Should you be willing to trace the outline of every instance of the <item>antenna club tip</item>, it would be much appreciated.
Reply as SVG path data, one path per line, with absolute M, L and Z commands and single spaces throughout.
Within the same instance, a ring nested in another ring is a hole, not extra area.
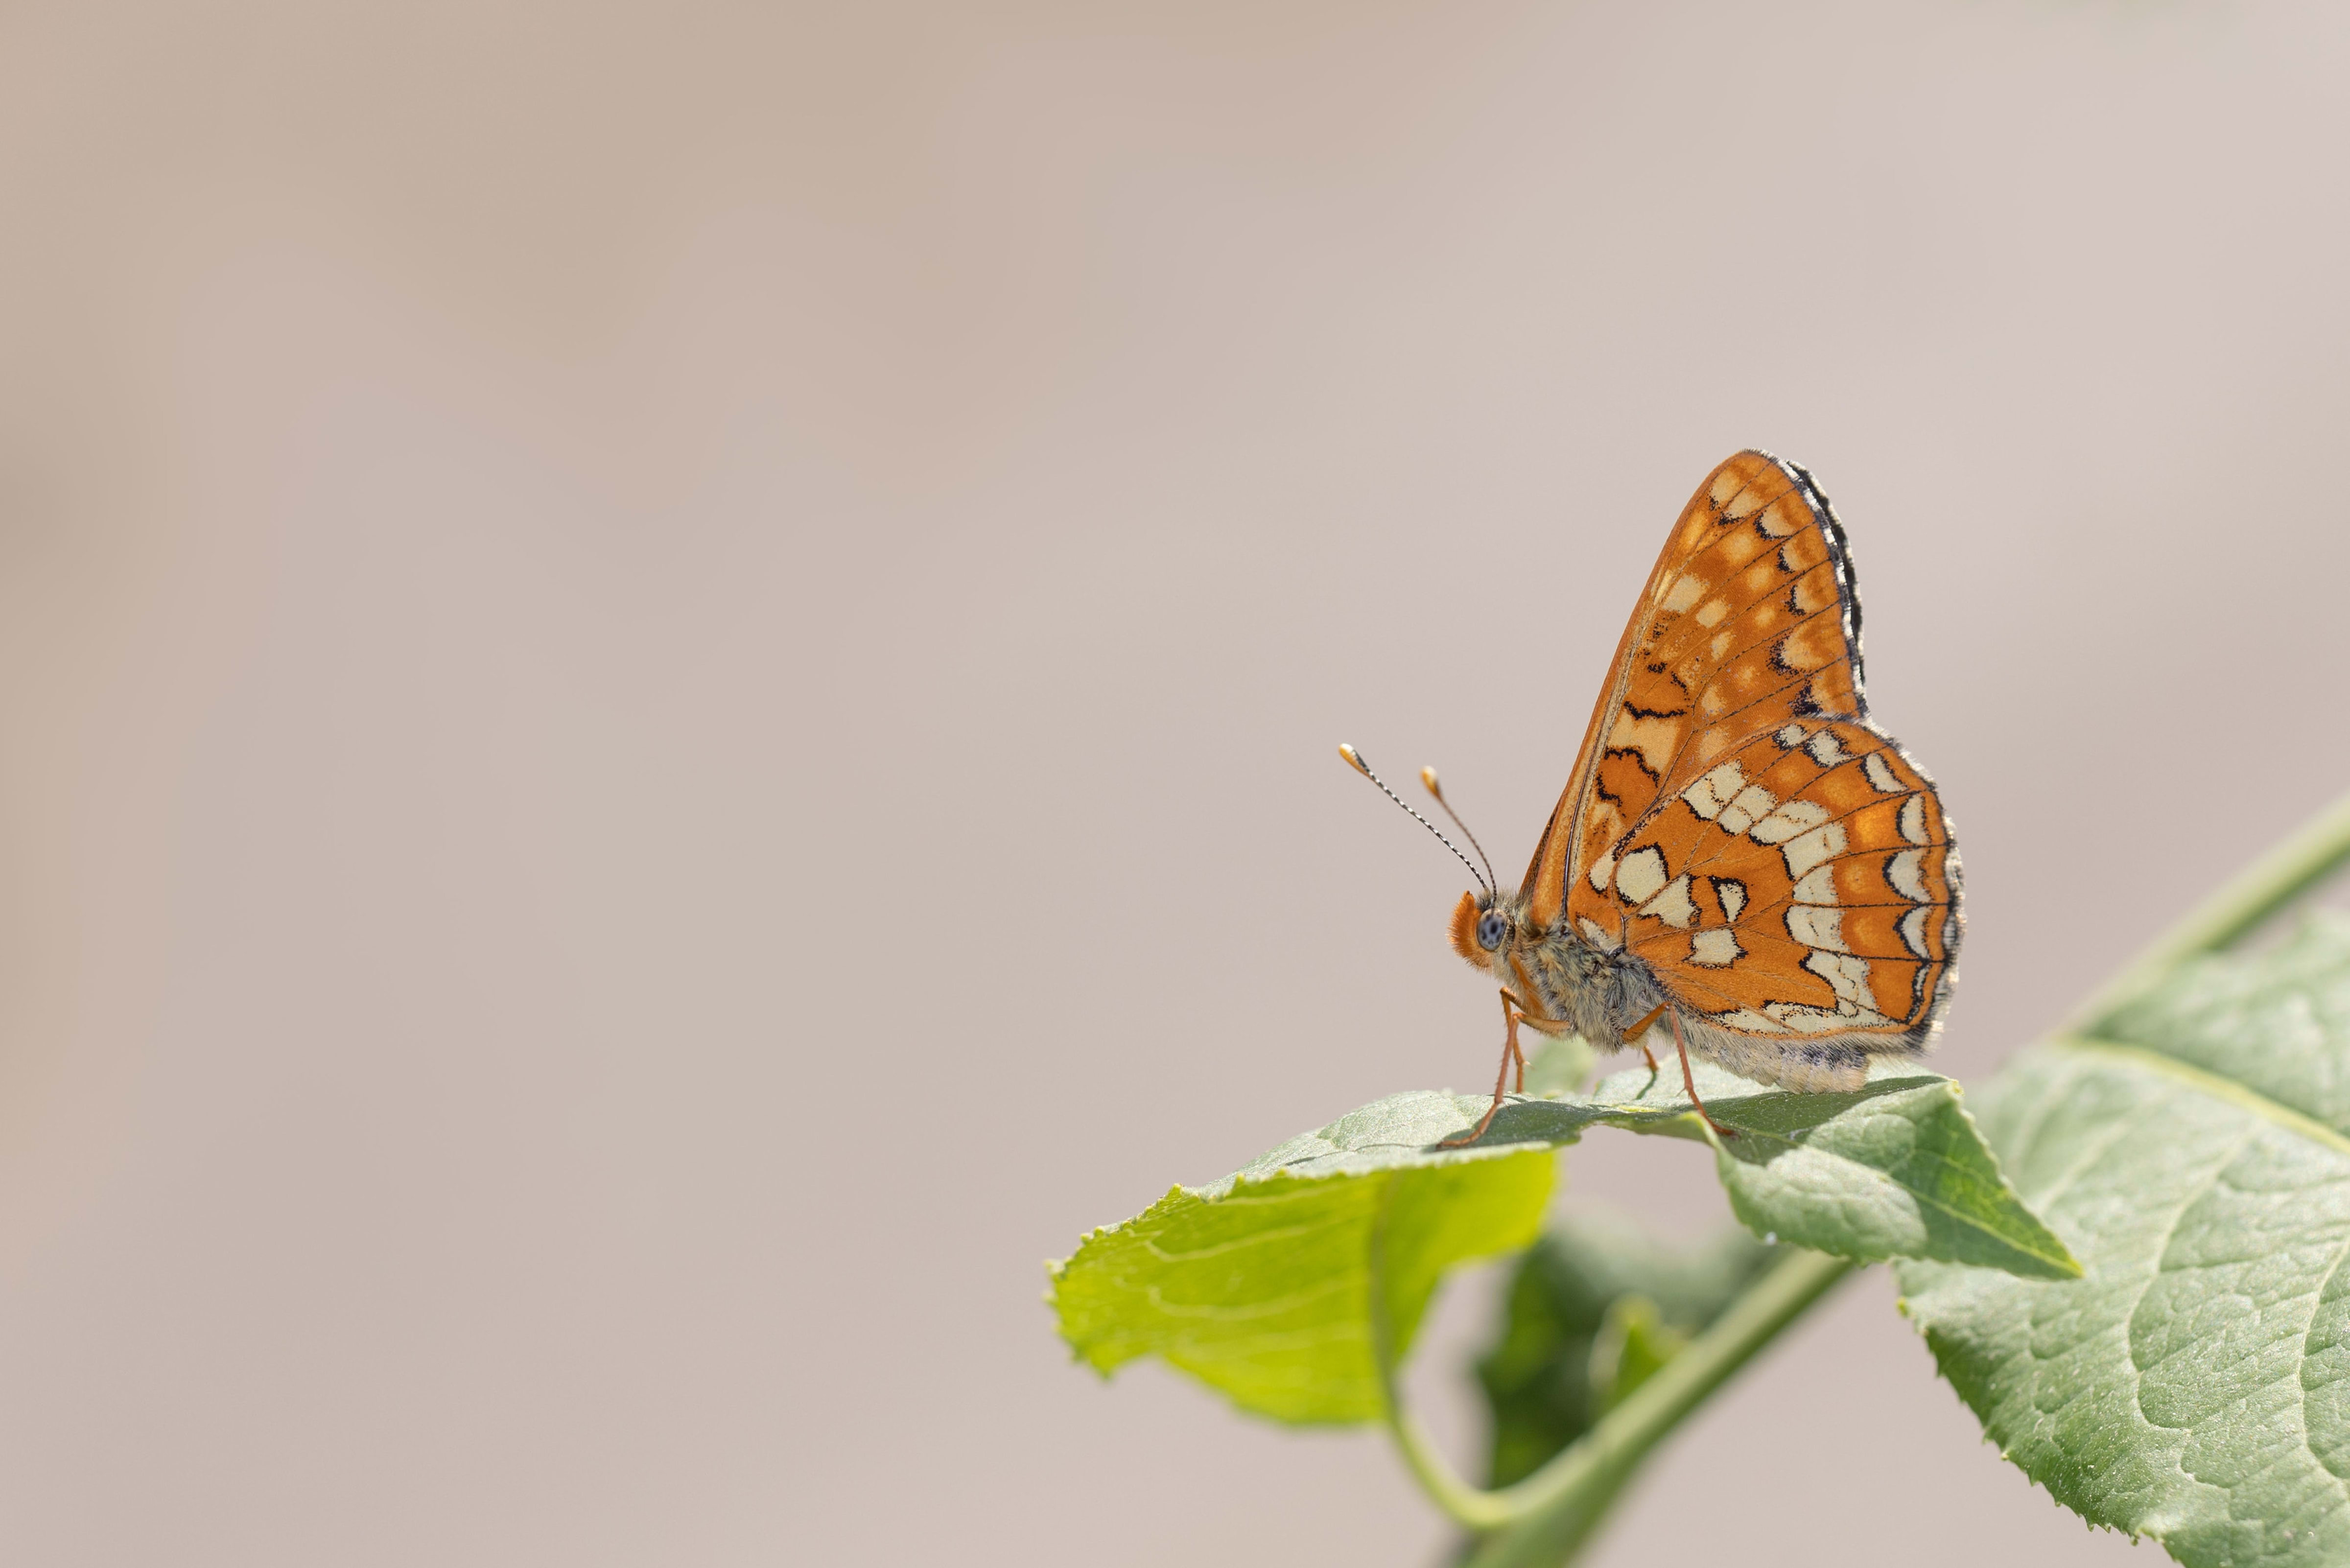
M 1338 747 L 1339 753 L 1344 761 L 1353 769 L 1367 775 L 1368 770 L 1354 747 L 1347 743 L 1341 743 Z
M 1421 781 L 1430 793 L 1440 799 L 1441 794 L 1439 779 L 1436 770 L 1431 766 L 1424 766 L 1420 771 Z

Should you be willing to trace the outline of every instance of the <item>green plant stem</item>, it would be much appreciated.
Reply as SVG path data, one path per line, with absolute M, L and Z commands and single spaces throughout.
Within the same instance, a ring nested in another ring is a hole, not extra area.
M 1402 1399 L 1397 1376 L 1400 1362 L 1388 1299 L 1387 1234 L 1396 1183 L 1391 1179 L 1383 1186 L 1373 1218 L 1368 1245 L 1368 1309 L 1375 1362 L 1379 1373 L 1383 1417 L 1415 1480 L 1444 1512 L 1471 1530 L 1492 1530 L 1513 1518 L 1501 1494 L 1484 1490 L 1461 1480 L 1434 1447 Z
M 1492 1533 L 1470 1561 L 1474 1568 L 1560 1563 L 1592 1533 L 1617 1492 L 1657 1443 L 1807 1308 L 1856 1267 L 1849 1261 L 1791 1247 L 1787 1256 L 1752 1284 L 1715 1321 L 1581 1438 L 1525 1480 L 1498 1491 L 1482 1490 L 1459 1480 L 1399 1400 L 1385 1354 L 1388 1424 L 1411 1471 L 1439 1507 L 1469 1529 Z
M 1504 1492 L 1479 1489 L 1461 1480 L 1434 1446 L 1415 1417 L 1390 1396 L 1385 1420 L 1414 1479 L 1446 1514 L 1463 1526 L 1481 1532 L 1499 1529 L 1519 1518 Z
M 1388 1426 L 1411 1473 L 1436 1504 L 1461 1525 L 1484 1535 L 1466 1568 L 1551 1568 L 1570 1559 L 1592 1535 L 1616 1497 L 1650 1450 L 1699 1405 L 1855 1268 L 1849 1261 L 1796 1249 L 1731 1303 L 1722 1315 L 1577 1440 L 1522 1481 L 1502 1490 L 1479 1490 L 1458 1478 L 1400 1399 L 1384 1300 L 1383 1213 L 1374 1231 L 1372 1319 Z M 2077 1010 L 2064 1033 L 2086 1035 L 2125 1002 L 2148 989 L 2182 961 L 2234 945 L 2350 860 L 2350 796 L 2345 796 L 2210 898 Z
M 2252 933 L 2297 898 L 2350 861 L 2350 795 L 2345 795 L 2221 888 L 2196 909 L 2168 929 L 2124 971 L 2084 1002 L 2063 1027 L 2066 1033 L 2090 1034 L 2124 1003 L 2149 989 L 2181 961 L 2226 949 Z

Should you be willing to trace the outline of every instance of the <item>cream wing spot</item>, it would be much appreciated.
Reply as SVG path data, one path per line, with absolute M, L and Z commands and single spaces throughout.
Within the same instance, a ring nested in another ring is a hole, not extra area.
M 1908 788 L 1896 774 L 1882 753 L 1872 752 L 1864 760 L 1864 771 L 1872 786 L 1880 794 L 1896 794 L 1903 793 Z
M 1885 872 L 1887 882 L 1903 897 L 1920 903 L 1928 901 L 1929 895 L 1924 884 L 1922 871 L 1923 850 L 1913 848 L 1898 852 L 1888 857 Z
M 1748 564 L 1767 547 L 1766 542 L 1749 530 L 1732 529 L 1716 542 L 1712 548 L 1714 556 L 1732 570 Z
M 1834 1014 L 1825 1014 L 1825 1024 L 1809 1026 L 1790 1017 L 1793 1027 L 1818 1033 L 1822 1027 L 1850 1027 L 1855 1021 L 1887 1023 L 1875 1008 L 1868 991 L 1869 965 L 1867 960 L 1842 952 L 1814 950 L 1806 959 L 1803 966 L 1828 982 L 1838 1000 Z
M 1835 732 L 1825 729 L 1811 737 L 1805 747 L 1808 753 L 1824 767 L 1832 767 L 1849 760 Z
M 1764 513 L 1759 525 L 1765 534 L 1773 538 L 1791 538 L 1810 522 L 1808 510 L 1790 491 L 1773 502 Z
M 1814 950 L 1848 953 L 1849 950 L 1840 932 L 1842 909 L 1807 905 L 1790 906 L 1785 916 L 1785 923 L 1790 935 L 1797 942 Z
M 1842 822 L 1830 822 L 1788 840 L 1782 850 L 1790 877 L 1800 882 L 1812 870 L 1843 853 L 1847 844 L 1846 830 Z
M 1733 835 L 1744 834 L 1778 807 L 1777 798 L 1759 785 L 1748 784 L 1722 808 L 1719 820 L 1722 831 Z
M 1588 873 L 1588 880 L 1595 892 L 1605 893 L 1608 888 L 1615 871 L 1616 864 L 1613 850 L 1601 853 L 1593 862 Z
M 1794 900 L 1799 904 L 1821 906 L 1835 906 L 1840 903 L 1835 886 L 1833 865 L 1821 865 L 1809 871 L 1795 884 L 1793 893 Z
M 1711 879 L 1726 918 L 1732 922 L 1736 921 L 1747 902 L 1747 891 L 1743 882 L 1731 878 L 1716 877 Z
M 1594 945 L 1611 951 L 1617 945 L 1616 940 L 1608 935 L 1597 923 L 1587 917 L 1582 917 L 1578 923 L 1584 937 Z
M 1689 876 L 1685 873 L 1669 882 L 1662 890 L 1641 906 L 1639 912 L 1656 918 L 1677 929 L 1688 929 L 1697 922 L 1698 910 L 1690 896 Z
M 1711 585 L 1692 576 L 1682 576 L 1675 580 L 1663 595 L 1659 604 L 1662 609 L 1675 613 L 1685 613 L 1709 590 Z
M 1645 904 L 1663 889 L 1668 880 L 1665 862 L 1662 851 L 1651 845 L 1625 857 L 1617 867 L 1615 883 L 1619 894 L 1636 906 Z
M 1608 735 L 1607 745 L 1612 750 L 1637 750 L 1647 771 L 1652 775 L 1660 774 L 1677 749 L 1683 730 L 1676 717 L 1643 716 L 1627 708 L 1619 711 Z
M 1903 917 L 1897 929 L 1902 940 L 1910 952 L 1921 959 L 1930 959 L 1931 955 L 1927 943 L 1926 931 L 1929 910 L 1923 906 L 1914 909 Z
M 1714 820 L 1744 786 L 1743 774 L 1739 763 L 1733 761 L 1712 769 L 1682 792 L 1681 798 L 1702 820 Z
M 1742 952 L 1732 932 L 1724 927 L 1698 931 L 1690 940 L 1690 962 L 1710 967 L 1726 967 L 1735 962 Z
M 1717 597 L 1707 601 L 1697 608 L 1694 618 L 1700 625 L 1709 628 L 1717 626 L 1729 616 L 1731 607 L 1726 600 Z
M 1769 1012 L 1780 1020 L 1783 1028 L 1800 1033 L 1817 1033 L 1841 1031 L 1852 1028 L 1852 1020 L 1835 1009 L 1821 1009 L 1795 1003 L 1774 1002 L 1764 1004 Z
M 1926 811 L 1923 797 L 1913 794 L 1903 803 L 1898 815 L 1898 827 L 1904 838 L 1913 845 L 1927 845 L 1932 841 L 1927 825 Z
M 1749 836 L 1766 845 L 1782 844 L 1827 821 L 1829 813 L 1826 807 L 1814 801 L 1797 799 L 1781 804 L 1759 819 L 1747 831 Z
M 1783 727 L 1774 733 L 1773 739 L 1783 750 L 1792 751 L 1804 743 L 1808 733 L 1801 725 L 1792 723 Z

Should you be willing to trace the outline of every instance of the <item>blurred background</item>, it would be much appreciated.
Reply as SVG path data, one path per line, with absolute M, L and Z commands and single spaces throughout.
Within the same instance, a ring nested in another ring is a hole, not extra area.
M 1758 443 L 1812 467 L 1853 535 L 1877 715 L 1939 777 L 1966 854 L 1971 936 L 1940 1068 L 1981 1078 L 2226 875 L 2335 794 L 2350 764 L 2341 678 L 2350 343 L 2350 11 L 2328 5 L 1921 0 L 1667 5 L 1289 3 L 539 5 L 11 5 L 0 32 L 0 1552 L 40 1563 L 1430 1563 L 1449 1534 L 1377 1435 L 1275 1430 L 1151 1366 L 1106 1386 L 1067 1365 L 1039 1294 L 1079 1234 L 1388 1092 L 1486 1083 L 1497 1042 L 1490 994 L 1442 945 L 1461 869 L 1337 762 L 1340 739 L 1402 778 L 1427 761 L 1512 875 L 1563 784 L 1607 658 L 1669 520 L 1714 462 Z M 2121 1552 L 1997 1460 L 1875 1272 L 1814 1315 L 1665 1451 L 1594 1561 L 2117 1562 Z M 1695 1236 L 1724 1206 L 1688 1147 L 1596 1135 L 1571 1155 L 1563 1202 L 1616 1202 Z M 1449 1294 L 1413 1380 L 1464 1464 L 1480 1438 L 1461 1380 L 1492 1276 Z

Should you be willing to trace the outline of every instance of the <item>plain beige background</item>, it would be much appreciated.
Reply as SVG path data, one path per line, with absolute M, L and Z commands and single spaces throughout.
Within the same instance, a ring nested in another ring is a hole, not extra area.
M 1376 1437 L 1276 1431 L 1149 1367 L 1107 1387 L 1067 1366 L 1039 1301 L 1042 1262 L 1099 1224 L 1387 1092 L 1484 1081 L 1495 1046 L 1492 999 L 1440 943 L 1459 869 L 1336 761 L 1344 738 L 1397 774 L 1432 760 L 1513 876 L 1560 785 L 1621 620 L 1678 505 L 1721 456 L 1762 443 L 1814 467 L 1854 535 L 1877 711 L 1941 779 L 1966 852 L 1971 929 L 1944 1068 L 1980 1077 L 2223 876 L 2333 795 L 2350 765 L 2342 671 L 2350 412 L 2350 11 L 2328 3 L 1076 4 L 7 6 L 0 37 L 0 1557 L 42 1563 L 1431 1563 L 1447 1534 Z M 1984 1448 L 1876 1274 L 1809 1322 L 1668 1450 L 1595 1559 L 1602 1563 L 2121 1562 Z M 1693 1234 L 1721 1205 L 1686 1148 L 1595 1137 L 1566 1181 Z M 1476 1436 L 1455 1376 L 1491 1280 L 1454 1293 L 1415 1380 L 1464 1454 Z

